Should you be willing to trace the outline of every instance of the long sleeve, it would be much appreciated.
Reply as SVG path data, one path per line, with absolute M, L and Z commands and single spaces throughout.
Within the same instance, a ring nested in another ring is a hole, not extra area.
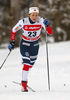
M 49 24 L 48 27 L 45 27 L 44 22 L 43 24 L 44 20 L 45 19 L 41 18 L 42 23 L 42 27 L 46 30 L 49 35 L 52 35 L 53 32 L 51 27 L 50 26 Z
M 15 40 L 16 32 L 22 28 L 23 26 L 23 20 L 20 20 L 12 29 L 11 36 L 11 40 L 14 41 Z

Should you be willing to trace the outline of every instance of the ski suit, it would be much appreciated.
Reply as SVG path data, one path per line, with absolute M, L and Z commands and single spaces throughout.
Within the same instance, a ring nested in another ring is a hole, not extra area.
M 21 29 L 22 29 L 22 39 L 20 45 L 20 51 L 23 62 L 24 63 L 22 71 L 22 80 L 27 81 L 27 78 L 29 70 L 32 68 L 37 58 L 39 47 L 39 40 L 42 27 L 45 29 L 45 26 L 43 22 L 44 22 L 44 19 L 43 18 L 39 16 L 36 22 L 32 22 L 30 18 L 28 17 L 24 18 L 20 20 L 19 21 L 13 28 L 12 31 L 11 36 L 11 40 L 14 41 L 15 39 L 16 32 Z

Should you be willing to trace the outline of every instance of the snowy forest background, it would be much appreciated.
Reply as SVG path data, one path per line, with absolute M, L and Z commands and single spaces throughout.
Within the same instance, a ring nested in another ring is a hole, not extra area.
M 37 5 L 39 7 L 40 11 L 40 16 L 42 16 L 44 18 L 50 19 L 49 20 L 51 28 L 52 26 L 53 31 L 53 35 L 51 36 L 48 35 L 48 41 L 50 42 L 54 42 L 65 41 L 70 40 L 70 27 L 69 29 L 70 25 L 70 0 L 0 0 L 0 48 L 4 48 L 6 46 L 4 45 L 3 47 L 3 44 L 8 44 L 10 41 L 11 30 L 14 25 L 21 19 L 28 16 L 28 8 L 33 5 Z M 21 39 L 21 31 L 18 31 L 17 35 L 16 36 L 16 46 L 19 46 L 19 43 Z M 40 41 L 45 41 L 45 32 L 42 28 L 42 33 Z

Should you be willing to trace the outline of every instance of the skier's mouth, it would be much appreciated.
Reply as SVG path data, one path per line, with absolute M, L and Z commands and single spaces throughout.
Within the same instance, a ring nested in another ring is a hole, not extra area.
M 33 21 L 36 21 L 36 19 L 33 19 Z

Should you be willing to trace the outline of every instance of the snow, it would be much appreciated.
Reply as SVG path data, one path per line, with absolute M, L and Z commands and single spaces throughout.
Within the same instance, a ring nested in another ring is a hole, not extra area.
M 48 47 L 49 62 L 50 76 L 50 86 L 51 90 L 49 92 L 48 88 L 47 71 L 46 49 L 46 45 L 44 43 L 42 46 L 40 45 L 39 53 L 38 58 L 34 66 L 30 72 L 28 78 L 28 85 L 36 91 L 37 92 L 31 92 L 30 89 L 28 93 L 25 93 L 21 92 L 21 86 L 12 82 L 12 81 L 21 82 L 22 72 L 22 62 L 19 48 L 14 49 L 11 53 L 4 65 L 0 71 L 0 100 L 18 100 L 50 100 L 69 100 L 70 98 L 70 41 L 66 41 L 68 42 L 51 43 L 51 45 L 49 42 Z M 0 49 L 0 66 L 4 60 L 9 52 L 8 49 Z

